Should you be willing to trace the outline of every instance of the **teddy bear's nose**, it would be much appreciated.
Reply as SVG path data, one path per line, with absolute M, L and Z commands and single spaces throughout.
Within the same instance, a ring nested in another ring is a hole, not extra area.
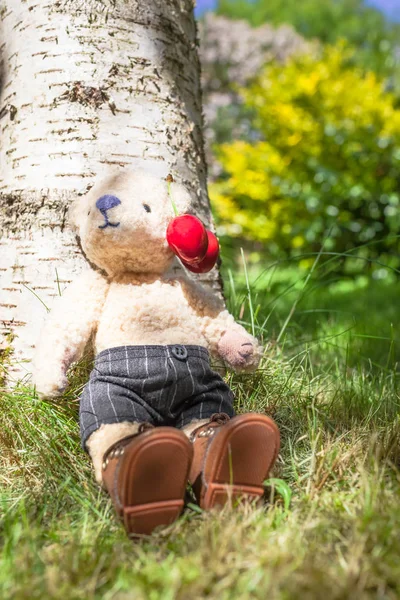
M 110 222 L 107 213 L 108 210 L 122 203 L 116 196 L 110 195 L 105 195 L 101 197 L 96 201 L 96 206 L 99 210 L 103 216 L 105 221 L 103 225 L 99 225 L 99 229 L 104 229 L 108 227 L 118 227 L 121 223 L 114 223 Z
M 103 196 L 99 198 L 96 202 L 96 206 L 100 211 L 103 215 L 104 214 L 110 209 L 122 203 L 121 202 L 116 196 L 110 195 L 103 195 Z

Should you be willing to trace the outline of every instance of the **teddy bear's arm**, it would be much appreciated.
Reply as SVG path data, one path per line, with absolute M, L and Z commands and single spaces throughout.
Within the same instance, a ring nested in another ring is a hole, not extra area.
M 66 373 L 71 363 L 81 358 L 85 347 L 92 333 L 96 328 L 108 289 L 108 284 L 106 279 L 98 273 L 88 270 L 81 274 L 67 289 L 61 297 L 56 300 L 44 326 L 35 352 L 33 370 L 33 378 L 39 395 L 43 397 L 53 397 L 62 394 L 68 382 Z
M 244 327 L 237 323 L 232 315 L 226 309 L 222 300 L 216 293 L 196 282 L 185 279 L 182 283 L 182 288 L 190 305 L 200 319 L 201 329 L 204 336 L 209 344 L 211 352 L 220 356 L 229 366 L 238 371 L 250 371 L 257 368 L 262 354 L 262 348 L 257 339 L 248 333 Z

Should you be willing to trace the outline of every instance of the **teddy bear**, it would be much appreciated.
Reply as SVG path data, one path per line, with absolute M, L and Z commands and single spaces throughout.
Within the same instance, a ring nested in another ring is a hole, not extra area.
M 80 426 L 82 446 L 92 460 L 96 480 L 107 491 L 128 534 L 134 536 L 149 534 L 157 527 L 169 525 L 182 513 L 188 481 L 201 508 L 206 511 L 237 499 L 257 500 L 263 495 L 263 483 L 275 461 L 279 450 L 279 431 L 274 421 L 262 413 L 234 414 L 232 391 L 219 373 L 211 367 L 210 360 L 220 360 L 236 371 L 248 371 L 258 368 L 262 347 L 228 312 L 221 297 L 183 269 L 172 269 L 176 256 L 166 238 L 167 229 L 176 217 L 171 202 L 172 197 L 175 211 L 188 214 L 191 209 L 191 195 L 184 185 L 138 171 L 122 170 L 101 178 L 87 194 L 76 199 L 71 206 L 70 219 L 88 266 L 56 301 L 47 319 L 36 347 L 34 362 L 34 383 L 40 397 L 58 397 L 68 385 L 67 372 L 71 364 L 81 358 L 88 343 L 92 343 L 95 353 L 94 367 L 80 397 Z

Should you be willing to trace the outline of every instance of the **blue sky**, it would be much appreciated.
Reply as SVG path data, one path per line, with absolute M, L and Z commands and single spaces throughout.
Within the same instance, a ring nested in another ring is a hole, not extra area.
M 382 10 L 389 18 L 400 21 L 400 0 L 369 0 L 367 3 L 378 8 Z
M 367 3 L 380 9 L 391 19 L 395 19 L 400 21 L 400 0 L 367 0 Z M 212 9 L 216 5 L 216 0 L 197 0 L 197 7 L 196 11 L 199 15 L 206 10 Z
M 196 11 L 199 13 L 206 11 L 204 10 L 208 10 L 213 9 L 216 3 L 215 0 L 197 0 L 197 4 Z

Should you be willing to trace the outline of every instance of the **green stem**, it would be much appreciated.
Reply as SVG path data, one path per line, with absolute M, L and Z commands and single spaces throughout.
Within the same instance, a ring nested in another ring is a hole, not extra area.
M 171 186 L 171 182 L 169 181 L 167 181 L 167 186 L 168 192 L 174 212 L 175 216 L 179 216 L 179 212 L 178 211 L 175 203 L 173 198 Z

